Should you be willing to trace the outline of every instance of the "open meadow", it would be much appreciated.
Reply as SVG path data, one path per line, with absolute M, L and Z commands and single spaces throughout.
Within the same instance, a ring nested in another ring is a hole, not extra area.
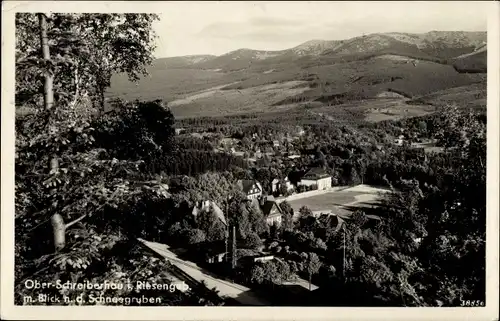
M 350 210 L 346 208 L 347 206 L 352 207 L 358 207 L 369 206 L 377 202 L 382 194 L 388 192 L 388 190 L 383 188 L 374 187 L 366 185 L 360 185 L 338 191 L 325 192 L 319 195 L 288 201 L 297 214 L 302 206 L 305 206 L 313 212 L 319 213 L 319 212 L 324 211 L 325 213 L 342 214 L 346 215 L 350 213 Z

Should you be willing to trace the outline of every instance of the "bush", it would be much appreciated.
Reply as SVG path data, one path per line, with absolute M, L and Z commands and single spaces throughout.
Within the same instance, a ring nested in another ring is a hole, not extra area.
M 250 249 L 258 249 L 262 247 L 263 245 L 263 243 L 259 236 L 254 232 L 250 232 L 245 239 L 245 246 Z
M 194 229 L 188 231 L 186 239 L 187 243 L 191 245 L 205 242 L 206 238 L 206 236 L 205 232 L 199 229 Z

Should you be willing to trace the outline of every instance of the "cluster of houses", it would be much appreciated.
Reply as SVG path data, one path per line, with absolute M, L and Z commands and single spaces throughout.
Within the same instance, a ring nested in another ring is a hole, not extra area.
M 260 182 L 256 180 L 240 180 L 236 183 L 246 196 L 247 200 L 258 204 L 266 220 L 267 224 L 271 226 L 275 225 L 279 226 L 282 222 L 283 216 L 283 212 L 277 201 L 264 195 L 264 189 Z M 297 185 L 303 185 L 307 186 L 316 185 L 320 191 L 331 187 L 332 179 L 322 168 L 313 168 L 306 173 Z M 227 227 L 225 215 L 221 209 L 214 201 L 206 200 L 195 204 L 191 213 L 195 218 L 200 212 L 212 210 L 220 221 Z M 272 192 L 279 190 L 283 183 L 288 191 L 294 191 L 294 185 L 290 182 L 288 178 L 282 180 L 274 179 L 272 183 Z
M 255 132 L 250 139 L 251 143 L 249 148 L 248 142 L 246 146 L 241 139 L 227 137 L 221 138 L 218 142 L 219 146 L 215 148 L 215 151 L 220 152 L 228 152 L 236 156 L 242 157 L 246 155 L 251 162 L 261 158 L 265 155 L 271 156 L 278 152 L 287 154 L 286 157 L 293 159 L 300 157 L 293 149 L 291 143 L 305 134 L 305 132 L 303 128 L 298 125 L 294 132 L 276 137 L 272 134 L 268 134 L 268 137 L 262 138 L 260 141 L 258 136 Z
M 282 221 L 282 214 L 283 214 L 278 202 L 274 200 L 269 200 L 264 194 L 264 190 L 261 184 L 256 180 L 241 180 L 237 182 L 241 189 L 246 195 L 248 200 L 253 201 L 258 201 L 266 221 L 270 225 L 280 225 Z M 330 188 L 332 185 L 332 177 L 321 168 L 312 168 L 306 173 L 297 185 L 311 186 L 316 185 L 318 190 L 324 190 Z M 283 180 L 275 179 L 271 182 L 271 191 L 276 192 L 280 191 L 284 185 L 286 190 L 290 192 L 296 188 L 294 186 L 287 177 Z
M 262 185 L 256 180 L 239 180 L 238 184 L 241 189 L 246 195 L 247 199 L 250 201 L 255 201 L 259 204 L 263 214 L 266 219 L 267 224 L 271 225 L 280 225 L 282 221 L 282 214 L 283 214 L 281 209 L 276 201 L 268 200 L 267 197 L 263 196 L 264 191 Z

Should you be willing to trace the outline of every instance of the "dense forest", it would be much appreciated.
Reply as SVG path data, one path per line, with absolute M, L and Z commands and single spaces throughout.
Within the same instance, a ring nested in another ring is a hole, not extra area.
M 195 222 L 189 214 L 194 204 L 207 199 L 217 202 L 235 226 L 243 248 L 252 249 L 261 247 L 265 240 L 273 240 L 267 246 L 285 260 L 258 265 L 250 270 L 241 269 L 236 276 L 243 283 L 264 288 L 278 284 L 295 273 L 321 286 L 310 299 L 321 305 L 382 306 L 457 306 L 464 300 L 485 300 L 486 156 L 486 118 L 483 112 L 442 105 L 437 113 L 423 117 L 369 124 L 361 121 L 334 122 L 309 113 L 303 108 L 284 113 L 176 120 L 162 101 L 114 101 L 112 111 L 105 111 L 103 94 L 113 73 L 126 73 L 135 80 L 153 60 L 154 36 L 151 26 L 156 15 L 137 14 L 17 14 L 16 22 L 16 109 L 27 108 L 31 113 L 16 116 L 16 179 L 15 248 L 16 304 L 22 304 L 22 295 L 33 295 L 25 285 L 27 278 L 47 282 L 63 281 L 100 283 L 142 279 L 168 283 L 168 262 L 148 257 L 136 242 L 137 237 L 197 247 L 224 240 L 224 228 L 212 212 L 203 213 Z M 308 208 L 302 208 L 298 222 L 292 222 L 293 209 L 285 202 L 282 206 L 285 216 L 281 227 L 268 226 L 260 209 L 244 201 L 245 197 L 235 184 L 238 179 L 258 179 L 267 191 L 273 178 L 294 177 L 312 166 L 321 166 L 333 177 L 334 185 L 373 184 L 391 188 L 393 193 L 371 212 L 357 210 L 341 230 L 337 229 L 329 221 L 313 217 Z M 282 148 L 305 156 L 294 162 L 275 154 L 253 163 L 244 158 L 217 151 L 215 139 L 194 137 L 191 133 L 204 132 L 237 139 L 248 153 L 254 148 L 268 149 L 267 137 L 279 138 L 296 135 L 298 125 L 306 133 Z M 200 288 L 185 292 L 165 292 L 162 305 L 218 305 L 213 289 Z M 441 152 L 428 152 L 411 144 L 420 139 L 435 140 Z M 77 297 L 82 291 L 71 289 L 46 289 L 47 293 Z M 148 294 L 117 290 L 113 295 L 128 297 Z M 407 140 L 400 146 L 394 144 L 394 138 L 402 134 Z M 88 297 L 103 294 L 96 290 L 83 294 Z M 169 184 L 168 196 L 162 189 L 163 184 Z M 185 133 L 176 134 L 175 128 L 185 128 Z M 371 214 L 381 218 L 375 222 L 370 218 Z

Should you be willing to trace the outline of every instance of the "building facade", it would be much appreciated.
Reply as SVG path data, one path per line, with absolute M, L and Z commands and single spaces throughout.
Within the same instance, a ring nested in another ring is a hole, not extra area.
M 258 199 L 262 196 L 263 192 L 263 190 L 262 186 L 258 181 L 254 180 L 239 180 L 237 184 L 247 196 L 247 199 L 250 200 L 254 199 Z
M 318 190 L 323 190 L 332 187 L 332 177 L 326 173 L 323 169 L 319 168 L 314 168 L 310 170 L 304 175 L 299 183 L 299 185 L 311 186 L 316 185 Z
M 266 223 L 271 226 L 273 225 L 280 226 L 282 222 L 283 216 L 283 215 L 282 211 L 277 202 L 273 201 L 267 201 L 266 199 L 261 207 L 264 216 L 266 220 Z

